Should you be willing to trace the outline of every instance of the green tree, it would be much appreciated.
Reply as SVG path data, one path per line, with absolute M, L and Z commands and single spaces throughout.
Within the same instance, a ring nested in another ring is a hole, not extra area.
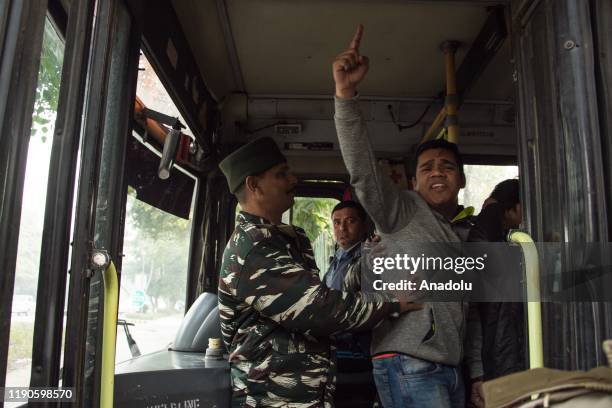
M 132 204 L 128 209 L 128 217 L 133 226 L 143 234 L 155 240 L 173 239 L 189 233 L 190 221 L 167 213 L 141 201 L 136 198 L 136 191 L 130 186 L 128 193 L 134 200 Z
M 47 138 L 51 136 L 56 115 L 64 48 L 63 42 L 54 29 L 51 23 L 47 20 L 45 24 L 34 110 L 31 136 L 38 135 L 40 139 L 32 139 L 30 142 L 21 218 L 14 294 L 21 294 L 36 295 L 39 267 L 42 231 L 43 225 L 46 187 L 43 180 L 47 181 L 48 173 L 48 156 L 40 155 L 41 150 L 46 151 L 49 156 L 51 145 L 42 146 L 39 142 L 45 142 Z
M 332 231 L 331 214 L 334 207 L 339 201 L 329 198 L 319 198 L 297 197 L 292 208 L 292 224 L 303 228 L 312 243 L 323 231 Z
M 161 298 L 171 307 L 176 301 L 184 299 L 186 285 L 191 225 L 190 221 L 182 219 L 170 214 L 166 213 L 135 198 L 135 191 L 130 189 L 127 206 L 126 228 L 124 248 L 126 255 L 123 267 L 123 277 L 135 281 L 138 274 L 146 280 L 141 282 L 142 288 L 150 298 L 155 312 L 157 311 Z
M 47 135 L 51 132 L 55 119 L 61 80 L 61 72 L 63 59 L 64 45 L 62 41 L 51 24 L 47 21 L 44 32 L 41 57 L 33 116 L 33 122 L 31 136 L 40 135 L 43 142 L 47 140 Z

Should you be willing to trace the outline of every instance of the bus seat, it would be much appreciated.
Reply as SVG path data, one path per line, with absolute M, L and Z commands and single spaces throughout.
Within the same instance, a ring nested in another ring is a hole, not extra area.
M 218 303 L 217 294 L 205 292 L 200 295 L 188 310 L 178 330 L 170 350 L 178 351 L 193 352 L 205 352 L 208 344 L 208 337 L 221 337 L 217 303 Z
M 208 346 L 208 338 L 217 338 L 222 339 L 221 334 L 219 310 L 217 304 L 209 313 L 207 317 L 203 322 L 196 334 L 193 340 L 193 348 L 196 349 L 205 351 Z M 223 342 L 221 342 L 222 349 L 226 352 L 225 346 Z

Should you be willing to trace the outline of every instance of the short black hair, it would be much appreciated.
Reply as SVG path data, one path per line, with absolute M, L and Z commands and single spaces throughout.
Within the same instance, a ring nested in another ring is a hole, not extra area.
M 233 194 L 235 196 L 239 203 L 243 203 L 246 199 L 245 186 L 246 180 L 246 176 L 245 179 L 236 189 Z M 267 170 L 263 170 L 265 171 L 257 172 L 258 173 L 248 175 L 247 177 L 251 176 L 252 177 L 259 177 L 264 174 Z
M 520 188 L 518 179 L 508 179 L 503 181 L 496 185 L 493 191 L 490 196 L 492 198 L 502 205 L 505 210 L 510 209 L 516 206 L 520 201 L 519 192 Z
M 364 208 L 358 202 L 350 200 L 346 200 L 338 203 L 333 209 L 331 215 L 333 216 L 334 213 L 345 208 L 354 208 L 357 212 L 359 217 L 363 222 L 367 221 L 367 214 Z
M 424 152 L 428 150 L 435 149 L 444 149 L 449 151 L 453 153 L 459 169 L 461 176 L 465 177 L 463 160 L 458 148 L 457 144 L 448 141 L 443 139 L 433 139 L 425 142 L 419 145 L 416 150 L 413 162 L 413 175 L 417 175 L 416 174 L 417 165 L 419 156 Z

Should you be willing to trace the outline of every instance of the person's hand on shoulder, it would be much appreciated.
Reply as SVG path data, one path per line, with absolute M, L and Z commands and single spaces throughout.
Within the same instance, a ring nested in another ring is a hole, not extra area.
M 342 98 L 351 98 L 355 95 L 357 86 L 365 76 L 369 67 L 369 59 L 359 54 L 359 47 L 364 28 L 362 24 L 359 24 L 356 32 L 347 50 L 339 54 L 334 60 L 332 65 L 333 75 L 336 91 L 336 96 Z
M 377 244 L 381 242 L 381 236 L 376 234 L 372 234 L 371 236 L 367 238 L 367 242 Z

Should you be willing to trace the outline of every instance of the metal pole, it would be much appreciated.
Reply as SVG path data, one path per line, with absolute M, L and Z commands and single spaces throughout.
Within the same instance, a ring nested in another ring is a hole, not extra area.
M 76 402 L 69 407 L 95 407 L 99 405 L 98 388 L 100 354 L 96 326 L 101 323 L 97 309 L 100 300 L 95 296 L 102 296 L 96 291 L 100 288 L 99 283 L 95 280 L 91 296 L 92 272 L 89 266 L 89 256 L 93 247 L 100 165 L 107 96 L 107 85 L 110 66 L 110 57 L 112 46 L 113 19 L 115 15 L 116 1 L 100 1 L 96 5 L 91 44 L 89 44 L 91 56 L 89 60 L 85 104 L 83 140 L 81 146 L 81 164 L 75 212 L 75 221 L 71 262 L 70 289 L 69 296 L 66 357 L 71 365 L 68 379 L 76 389 Z
M 117 321 L 119 290 L 119 286 L 116 268 L 111 260 L 107 268 L 103 273 L 104 287 L 104 319 L 102 337 L 102 354 L 101 381 L 100 404 L 100 408 L 112 408 L 114 399 L 114 380 L 115 358 L 117 327 Z
M 454 143 L 458 143 L 459 130 L 457 116 L 459 101 L 457 93 L 455 62 L 455 53 L 460 43 L 456 41 L 445 41 L 440 47 L 444 54 L 445 60 L 446 95 L 444 107 L 439 112 L 423 137 L 421 143 L 435 138 L 437 129 L 444 123 L 447 130 L 447 140 Z
M 509 241 L 517 243 L 521 246 L 525 264 L 526 285 L 527 289 L 528 331 L 529 355 L 531 369 L 544 367 L 543 348 L 542 319 L 542 313 L 540 299 L 540 283 L 539 260 L 537 249 L 531 237 L 526 233 L 519 231 L 514 231 L 509 234 Z
M 457 117 L 458 104 L 458 100 L 456 83 L 455 54 L 458 48 L 459 43 L 455 41 L 445 41 L 441 47 L 445 57 L 446 89 L 445 109 L 446 115 L 445 122 L 445 126 L 447 130 L 447 141 L 454 143 L 458 143 L 459 133 L 459 129 Z

